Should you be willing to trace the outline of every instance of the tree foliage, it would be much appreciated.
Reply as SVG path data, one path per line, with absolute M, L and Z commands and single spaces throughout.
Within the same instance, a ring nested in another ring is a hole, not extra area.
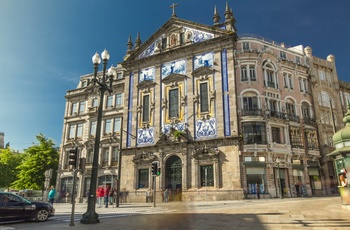
M 0 187 L 5 188 L 9 188 L 11 183 L 17 179 L 18 170 L 17 167 L 21 164 L 22 158 L 22 154 L 14 152 L 15 151 L 10 150 L 10 148 L 5 148 L 7 149 L 1 149 L 0 152 L 0 173 L 1 177 L 0 182 Z
M 28 148 L 24 150 L 23 163 L 17 167 L 19 171 L 18 178 L 17 180 L 13 182 L 12 186 L 17 189 L 25 189 L 42 190 L 44 189 L 45 175 L 45 170 L 53 169 L 53 172 L 56 172 L 58 167 L 59 155 L 57 148 L 54 147 L 54 142 L 50 139 L 48 139 L 42 134 L 35 136 L 39 143 Z M 53 173 L 51 184 L 54 184 L 56 177 L 55 178 L 56 173 Z

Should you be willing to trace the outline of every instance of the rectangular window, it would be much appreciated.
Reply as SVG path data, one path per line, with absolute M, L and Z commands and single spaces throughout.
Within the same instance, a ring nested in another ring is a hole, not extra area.
M 76 103 L 72 103 L 72 106 L 71 115 L 74 115 L 78 113 L 78 102 L 74 102 Z
M 184 33 L 180 33 L 180 44 L 183 44 L 185 40 Z
M 249 67 L 250 81 L 256 81 L 255 66 L 251 66 Z
M 173 89 L 169 90 L 169 118 L 178 118 L 179 116 L 179 89 Z
M 325 81 L 326 80 L 325 77 L 325 72 L 321 70 L 317 71 L 319 72 L 319 76 L 320 80 Z
M 103 162 L 108 162 L 109 158 L 109 148 L 103 148 L 102 152 L 102 156 Z
M 246 122 L 248 123 L 243 123 L 243 134 L 244 144 L 266 144 L 266 132 L 265 123 L 253 122 Z
M 70 125 L 69 128 L 69 139 L 74 139 L 75 137 L 76 125 Z
M 95 97 L 92 101 L 92 107 L 98 107 L 99 105 L 99 100 L 96 98 Z
M 295 115 L 295 108 L 294 104 L 288 103 L 286 103 L 286 110 L 287 114 Z
M 249 42 L 243 42 L 243 49 L 244 51 L 248 51 L 250 49 L 250 45 Z
M 107 134 L 112 133 L 112 119 L 108 119 L 106 120 L 105 121 L 105 132 L 103 133 Z
M 247 67 L 246 66 L 242 66 L 241 69 L 241 81 L 248 81 Z
M 113 95 L 108 95 L 110 96 L 107 96 L 106 108 L 109 108 L 113 107 Z
M 82 81 L 81 83 L 81 87 L 86 87 L 87 85 L 87 81 Z
M 282 60 L 286 60 L 286 52 L 282 51 L 280 51 L 280 56 Z
M 123 104 L 123 95 L 121 92 L 120 94 L 116 94 L 116 104 L 115 102 L 116 106 L 122 106 Z
M 201 174 L 201 186 L 203 187 L 210 186 L 214 186 L 214 180 L 213 165 L 207 165 L 205 166 L 200 166 Z
M 201 113 L 205 112 L 209 112 L 209 104 L 208 87 L 208 83 L 206 82 L 202 83 L 200 83 L 200 109 Z
M 92 121 L 90 125 L 90 136 L 95 136 L 96 134 L 96 126 L 97 122 L 96 121 Z
M 81 114 L 85 113 L 85 101 L 83 101 L 79 103 L 79 114 Z
M 300 61 L 300 57 L 298 56 L 296 56 L 296 63 L 298 64 L 302 63 Z
M 266 175 L 265 168 L 261 167 L 247 167 L 246 169 L 246 173 L 248 189 L 248 194 L 257 194 L 258 190 L 260 194 L 264 194 L 267 193 L 266 188 L 267 188 L 266 179 Z
M 149 169 L 139 169 L 139 179 L 138 188 L 148 188 L 149 186 Z
M 272 142 L 278 143 L 282 143 L 281 140 L 280 132 L 280 128 L 274 127 L 271 128 L 272 134 Z
M 121 118 L 115 118 L 114 121 L 114 133 L 117 133 L 121 131 Z
M 92 163 L 93 161 L 93 157 L 94 153 L 93 155 L 93 150 L 88 150 L 87 154 L 86 163 Z
M 163 38 L 162 41 L 162 49 L 166 49 L 167 47 L 167 38 Z
M 83 130 L 83 124 L 78 124 L 77 127 L 77 132 L 76 137 L 78 138 L 82 138 Z
M 142 122 L 147 122 L 151 121 L 148 119 L 150 119 L 149 104 L 150 96 L 148 95 L 144 95 L 143 98 L 142 107 L 143 105 L 142 110 Z
M 113 147 L 112 150 L 112 161 L 118 161 L 119 157 L 119 147 Z
M 122 79 L 123 78 L 123 74 L 121 73 L 117 73 L 117 79 Z
M 246 111 L 257 111 L 258 109 L 258 102 L 257 97 L 243 97 L 243 110 Z

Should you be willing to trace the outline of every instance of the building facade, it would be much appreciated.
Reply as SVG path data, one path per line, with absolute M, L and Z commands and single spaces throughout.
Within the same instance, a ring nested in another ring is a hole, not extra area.
M 342 111 L 338 91 L 333 85 L 338 84 L 334 56 L 329 56 L 326 61 L 312 56 L 311 47 L 290 47 L 250 35 L 238 36 L 232 11 L 227 4 L 222 21 L 215 7 L 213 16 L 214 24 L 209 26 L 178 18 L 174 13 L 170 19 L 142 44 L 138 33 L 134 44 L 130 36 L 124 61 L 116 66 L 117 75 L 113 84 L 113 93 L 105 95 L 99 156 L 98 185 L 110 184 L 115 188 L 118 171 L 118 160 L 121 153 L 121 172 L 120 189 L 126 202 L 144 202 L 146 193 L 150 188 L 156 191 L 157 200 L 161 200 L 164 189 L 170 190 L 170 200 L 192 201 L 209 200 L 226 200 L 261 197 L 268 198 L 281 196 L 288 197 L 320 195 L 327 194 L 327 185 L 330 192 L 332 171 L 324 157 L 331 144 L 324 145 L 340 121 L 342 114 L 332 116 L 334 123 L 322 123 L 327 112 L 337 114 Z M 81 76 L 78 88 L 67 92 L 65 113 L 57 187 L 64 194 L 71 192 L 73 176 L 68 164 L 69 150 L 78 146 L 81 157 L 86 158 L 86 170 L 78 174 L 78 196 L 80 200 L 87 195 L 90 185 L 99 95 L 97 90 L 89 84 L 94 75 Z M 159 162 L 160 176 L 152 176 L 150 164 L 155 161 Z M 332 102 L 327 104 L 329 97 Z

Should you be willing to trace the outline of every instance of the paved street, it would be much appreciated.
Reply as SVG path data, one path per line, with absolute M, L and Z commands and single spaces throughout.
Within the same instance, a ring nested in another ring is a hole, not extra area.
M 34 229 L 38 230 L 49 229 L 51 230 L 66 229 L 78 230 L 83 229 L 121 229 L 125 230 L 132 229 L 152 229 L 156 230 L 161 229 L 167 230 L 178 229 L 198 229 L 202 230 L 211 229 L 312 229 L 350 229 L 350 208 L 342 206 L 339 197 L 327 197 L 323 198 L 302 198 L 280 199 L 256 200 L 187 203 L 181 202 L 160 203 L 153 207 L 153 204 L 121 204 L 119 208 L 112 207 L 106 208 L 97 208 L 96 211 L 99 215 L 100 223 L 98 224 L 84 225 L 79 222 L 82 213 L 86 212 L 86 203 L 76 205 L 75 226 L 69 226 L 71 218 L 70 211 L 71 206 L 68 204 L 55 204 L 56 212 L 56 216 L 45 223 L 26 222 L 18 223 L 9 223 L 0 225 L 0 230 Z

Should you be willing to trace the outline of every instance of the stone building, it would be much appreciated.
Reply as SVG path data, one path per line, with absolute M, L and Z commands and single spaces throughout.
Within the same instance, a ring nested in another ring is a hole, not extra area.
M 325 156 L 332 150 L 331 137 L 340 126 L 342 106 L 338 92 L 339 87 L 333 55 L 324 60 L 313 56 L 311 48 L 300 46 L 290 47 L 252 35 L 237 35 L 233 13 L 227 4 L 222 21 L 215 7 L 212 26 L 206 25 L 178 18 L 173 9 L 173 15 L 142 44 L 139 33 L 134 43 L 129 36 L 125 59 L 114 68 L 118 73 L 114 80 L 112 93 L 104 95 L 102 127 L 99 154 L 98 185 L 110 184 L 115 188 L 119 164 L 118 160 L 121 153 L 121 174 L 120 189 L 123 193 L 123 200 L 129 202 L 145 202 L 145 194 L 150 189 L 155 189 L 158 202 L 162 200 L 162 191 L 170 189 L 170 200 L 194 201 L 256 198 L 259 193 L 261 198 L 306 196 L 330 194 L 333 183 L 332 179 L 334 170 Z M 91 174 L 99 95 L 97 90 L 89 84 L 94 75 L 90 74 L 81 77 L 77 88 L 67 92 L 57 187 L 64 193 L 71 191 L 73 176 L 68 164 L 69 149 L 79 147 L 81 157 L 86 158 L 86 170 L 78 175 L 78 197 L 81 201 L 90 188 Z M 155 161 L 159 163 L 160 176 L 152 176 L 151 164 Z

